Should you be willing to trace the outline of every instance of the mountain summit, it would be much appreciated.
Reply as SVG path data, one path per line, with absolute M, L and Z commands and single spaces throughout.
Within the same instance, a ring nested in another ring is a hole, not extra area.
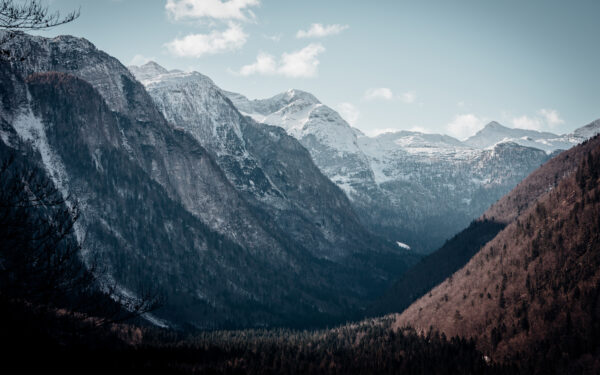
M 574 139 L 568 136 L 560 136 L 554 133 L 506 127 L 494 121 L 492 121 L 474 135 L 465 140 L 464 143 L 473 147 L 483 149 L 492 147 L 496 144 L 503 142 L 511 142 L 519 144 L 523 146 L 537 148 L 550 153 L 557 150 L 566 150 L 585 139 Z
M 138 80 L 143 81 L 151 78 L 156 77 L 162 74 L 167 74 L 168 70 L 164 68 L 155 62 L 150 60 L 149 62 L 141 66 L 129 66 L 128 69 L 135 75 Z

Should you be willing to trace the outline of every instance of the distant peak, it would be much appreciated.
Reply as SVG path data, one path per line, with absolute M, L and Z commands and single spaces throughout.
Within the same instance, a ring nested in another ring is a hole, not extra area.
M 581 128 L 600 128 L 600 119 L 597 119 L 588 124 Z
M 285 92 L 285 96 L 290 100 L 295 99 L 303 99 L 307 101 L 316 103 L 320 103 L 316 97 L 310 93 L 307 92 L 302 90 L 296 89 L 289 89 Z
M 60 35 L 53 38 L 53 39 L 57 41 L 62 41 L 76 43 L 80 45 L 90 46 L 94 48 L 95 50 L 95 46 L 88 40 L 84 38 L 71 35 Z
M 495 121 L 492 121 L 485 125 L 484 129 L 506 129 L 508 128 Z
M 149 79 L 154 78 L 163 74 L 167 74 L 169 72 L 163 67 L 154 61 L 150 61 L 140 66 L 128 66 L 129 70 L 133 73 L 136 78 L 141 81 Z
M 145 64 L 143 64 L 140 68 L 144 69 L 145 70 L 153 70 L 162 72 L 166 73 L 168 72 L 167 69 L 166 69 L 154 61 L 150 61 Z
M 572 133 L 576 136 L 578 136 L 586 139 L 592 137 L 599 133 L 600 133 L 600 119 L 598 119 L 584 126 L 577 129 Z
M 143 67 L 157 67 L 163 69 L 164 69 L 161 65 L 156 62 L 152 60 L 151 60 L 147 62 L 146 63 L 141 65 Z

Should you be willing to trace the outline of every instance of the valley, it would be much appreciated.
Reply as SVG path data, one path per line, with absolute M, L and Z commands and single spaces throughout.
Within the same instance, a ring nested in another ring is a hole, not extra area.
M 383 3 L 375 7 L 360 3 L 326 4 L 242 0 L 80 1 L 0 0 L 0 328 L 6 348 L 0 367 L 1 373 L 318 374 L 592 374 L 600 372 L 600 129 L 596 67 L 598 38 L 592 27 L 597 4 L 523 4 L 517 13 L 511 4 Z M 314 23 L 315 13 L 335 23 Z

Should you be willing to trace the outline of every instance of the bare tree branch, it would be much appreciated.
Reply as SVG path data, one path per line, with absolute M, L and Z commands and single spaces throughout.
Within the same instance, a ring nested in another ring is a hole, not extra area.
M 39 0 L 26 0 L 22 1 L 8 0 L 0 0 L 0 32 L 0 47 L 4 46 L 17 36 L 19 32 L 39 30 L 46 29 L 72 22 L 80 16 L 80 9 L 74 10 L 62 17 L 59 11 L 52 12 Z M 15 58 L 8 49 L 0 48 L 0 59 L 10 60 Z M 23 60 L 22 56 L 18 59 Z
M 45 7 L 39 0 L 31 0 L 23 2 L 16 2 L 13 0 L 0 0 L 0 29 L 19 31 L 36 30 L 45 29 L 69 23 L 78 18 L 80 14 L 80 10 L 75 10 L 62 17 L 58 11 L 51 13 L 46 5 Z

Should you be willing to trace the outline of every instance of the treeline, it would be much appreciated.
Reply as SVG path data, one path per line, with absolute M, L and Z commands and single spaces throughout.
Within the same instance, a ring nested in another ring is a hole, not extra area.
M 395 330 L 391 328 L 392 320 L 379 320 L 323 331 L 256 330 L 206 332 L 184 337 L 174 331 L 150 329 L 139 329 L 123 326 L 115 330 L 89 331 L 89 322 L 47 316 L 41 323 L 32 325 L 39 328 L 40 340 L 33 343 L 28 350 L 9 356 L 2 366 L 10 370 L 74 373 L 108 373 L 229 374 L 436 374 L 515 374 L 515 367 L 489 363 L 475 347 L 475 341 L 458 338 L 447 338 L 432 331 L 423 336 L 411 329 Z M 71 336 L 69 345 L 57 345 L 55 339 L 47 336 L 40 324 L 79 330 L 82 334 Z M 34 330 L 27 327 L 26 332 L 30 333 Z
M 149 339 L 150 346 L 140 348 L 152 362 L 152 367 L 194 373 L 292 374 L 485 374 L 499 374 L 510 373 L 511 368 L 488 363 L 481 353 L 476 350 L 474 341 L 457 338 L 448 338 L 431 331 L 423 336 L 411 329 L 392 330 L 393 319 L 379 319 L 329 330 L 317 331 L 264 330 L 206 332 L 177 343 L 165 344 L 169 340 L 159 335 Z

